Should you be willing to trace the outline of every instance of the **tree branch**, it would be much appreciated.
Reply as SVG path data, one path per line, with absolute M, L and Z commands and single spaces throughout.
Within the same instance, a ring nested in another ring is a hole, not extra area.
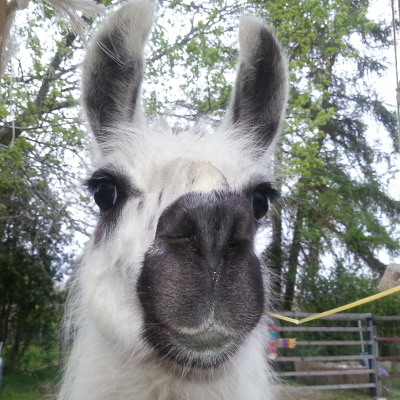
M 59 46 L 47 69 L 46 76 L 43 80 L 35 100 L 34 103 L 38 111 L 37 116 L 40 117 L 48 110 L 44 110 L 44 102 L 48 93 L 49 93 L 51 83 L 54 79 L 59 68 L 62 62 L 65 58 L 65 49 L 70 48 L 77 36 L 75 33 L 71 32 L 67 34 L 64 42 Z M 24 125 L 23 121 L 30 116 L 29 110 L 25 110 L 15 118 L 15 124 L 19 128 L 6 127 L 0 129 L 0 145 L 7 146 L 9 145 L 25 131 Z

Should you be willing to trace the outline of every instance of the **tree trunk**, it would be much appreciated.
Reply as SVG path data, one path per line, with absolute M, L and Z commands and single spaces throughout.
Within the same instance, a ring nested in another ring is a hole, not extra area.
M 5 343 L 8 337 L 9 324 L 12 307 L 12 302 L 8 300 L 8 303 L 4 304 L 1 311 L 0 320 L 0 342 L 1 342 Z
M 0 0 L 0 58 L 1 60 L 3 46 L 6 34 L 5 30 L 6 24 L 7 4 L 6 0 Z
M 9 356 L 9 365 L 11 369 L 16 368 L 18 364 L 20 356 L 20 348 L 24 338 L 25 330 L 25 318 L 20 318 L 17 323 L 15 337 L 14 342 L 11 348 Z
M 299 207 L 297 210 L 296 217 L 294 224 L 293 232 L 292 241 L 290 248 L 289 258 L 288 263 L 288 270 L 286 275 L 285 284 L 286 287 L 285 290 L 283 302 L 283 309 L 286 311 L 291 311 L 293 303 L 295 292 L 296 277 L 297 277 L 298 260 L 301 248 L 302 230 L 303 219 L 304 217 L 302 208 Z

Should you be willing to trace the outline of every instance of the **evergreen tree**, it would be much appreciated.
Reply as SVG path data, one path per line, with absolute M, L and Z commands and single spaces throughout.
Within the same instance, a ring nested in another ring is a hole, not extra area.
M 318 273 L 329 274 L 342 267 L 355 271 L 366 266 L 372 275 L 382 275 L 386 266 L 379 258 L 380 251 L 399 256 L 398 226 L 400 211 L 400 202 L 389 194 L 387 179 L 394 176 L 389 172 L 394 166 L 395 156 L 382 145 L 386 137 L 386 146 L 395 149 L 397 127 L 395 114 L 387 109 L 370 84 L 368 77 L 382 72 L 386 69 L 379 51 L 390 47 L 390 28 L 367 18 L 370 1 L 311 1 L 277 1 L 265 3 L 268 17 L 277 27 L 282 40 L 288 48 L 292 85 L 285 138 L 282 148 L 283 169 L 290 179 L 285 182 L 292 206 L 281 211 L 286 233 L 281 243 L 281 257 L 270 258 L 273 268 L 284 277 L 285 285 L 283 307 L 289 311 L 295 300 L 295 287 L 299 288 L 298 301 L 314 287 L 313 283 Z M 367 121 L 374 121 L 375 133 L 368 132 Z

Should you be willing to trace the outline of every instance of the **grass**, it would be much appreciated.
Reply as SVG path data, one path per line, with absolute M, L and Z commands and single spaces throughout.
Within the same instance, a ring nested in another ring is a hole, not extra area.
M 308 391 L 294 392 L 290 392 L 281 400 L 350 400 L 372 400 L 371 396 L 359 392 L 347 390 L 333 390 L 329 391 Z
M 57 363 L 58 361 L 58 351 L 56 347 L 52 346 L 41 346 L 31 345 L 24 354 L 20 362 L 20 369 L 10 371 L 7 356 L 7 349 L 5 349 L 5 370 L 3 371 L 2 384 L 0 390 L 0 400 L 48 400 L 53 391 L 57 381 L 58 371 Z
M 400 400 L 400 378 L 392 378 L 394 379 L 387 380 L 383 380 L 382 383 L 383 391 L 383 395 L 389 399 L 398 399 Z
M 0 393 L 0 400 L 48 400 L 49 395 L 53 393 L 54 384 L 55 384 L 53 379 L 43 377 L 43 371 L 36 372 L 18 371 L 9 376 L 7 375 L 3 376 L 2 383 L 2 387 Z
M 10 377 L 3 377 L 3 389 L 0 393 L 0 400 L 48 400 L 54 389 L 54 381 L 50 379 L 42 381 L 36 374 L 32 374 L 20 372 Z M 281 399 L 284 400 L 365 400 L 372 400 L 370 396 L 357 391 L 341 390 L 333 390 L 331 391 L 308 391 L 290 392 Z M 397 394 L 395 393 L 385 398 L 392 400 L 400 399 L 400 388 Z
M 297 391 L 299 392 L 291 391 L 286 393 L 281 400 L 349 400 L 347 399 L 356 400 L 372 400 L 373 398 L 368 393 L 355 390 L 328 390 L 316 391 L 308 390 L 306 391 Z M 384 382 L 384 386 L 381 397 L 388 400 L 400 400 L 400 379 L 391 379 L 392 383 Z M 302 385 L 292 381 L 287 385 L 288 387 L 299 386 Z
M 0 400 L 48 400 L 54 392 L 56 381 L 56 368 L 49 366 L 35 371 L 18 371 L 11 375 L 7 375 L 3 376 L 2 387 L 0 394 Z M 369 395 L 359 391 L 343 390 L 309 391 L 288 392 L 281 400 L 373 400 Z M 383 397 L 389 400 L 400 400 L 400 379 L 393 379 L 392 382 L 384 382 L 385 386 L 388 390 L 383 392 Z M 298 386 L 295 382 L 288 386 Z

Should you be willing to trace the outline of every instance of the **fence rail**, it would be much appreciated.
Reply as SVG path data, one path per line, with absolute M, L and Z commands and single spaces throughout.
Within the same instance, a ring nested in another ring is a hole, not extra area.
M 372 330 L 372 328 L 368 327 L 360 327 L 362 328 L 354 327 L 302 327 L 294 326 L 292 327 L 279 327 L 279 331 L 282 332 L 357 332 L 361 331 L 363 332 L 367 332 Z
M 277 357 L 274 361 L 281 362 L 285 362 L 306 361 L 310 361 L 323 362 L 330 361 L 334 362 L 341 361 L 346 361 L 369 360 L 375 357 L 372 355 L 362 355 L 356 356 L 350 355 L 352 356 L 299 356 Z
M 375 341 L 380 342 L 400 342 L 400 338 L 396 337 L 375 337 Z
M 333 390 L 338 389 L 342 390 L 351 389 L 364 389 L 371 388 L 371 389 L 375 388 L 375 384 L 371 383 L 365 383 L 361 384 L 349 384 L 327 385 L 317 385 L 311 386 L 291 387 L 285 388 L 285 391 L 298 391 L 319 390 Z
M 304 371 L 282 372 L 278 374 L 282 377 L 297 376 L 301 377 L 302 376 L 315 376 L 338 375 L 349 375 L 349 373 L 352 375 L 374 373 L 375 370 L 371 369 L 352 369 L 350 373 L 348 370 L 337 370 L 315 371 Z
M 374 341 L 341 341 L 337 340 L 335 341 L 297 341 L 296 344 L 298 346 L 345 346 L 364 345 L 372 345 Z

